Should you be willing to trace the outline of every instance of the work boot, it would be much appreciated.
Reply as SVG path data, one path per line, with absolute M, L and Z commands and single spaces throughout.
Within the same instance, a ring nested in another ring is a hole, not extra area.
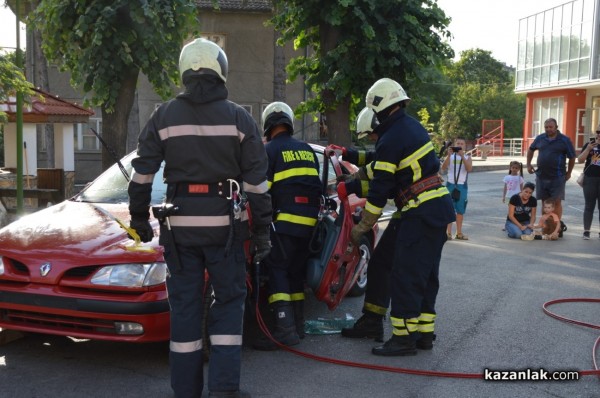
M 401 336 L 393 335 L 389 340 L 382 345 L 372 348 L 372 354 L 380 356 L 412 356 L 417 354 L 417 348 L 415 342 L 411 336 Z
M 281 344 L 288 346 L 291 346 L 299 344 L 299 337 L 296 331 L 296 323 L 295 325 L 293 306 L 289 303 L 281 304 L 279 303 L 274 305 L 275 311 L 275 326 L 271 333 L 272 338 Z M 277 350 L 279 346 L 267 336 L 263 334 L 253 345 L 254 350 L 269 351 Z
M 213 397 L 226 398 L 251 398 L 250 394 L 246 392 L 241 390 L 236 390 L 238 391 L 210 391 L 208 395 L 209 398 Z
M 418 349 L 425 350 L 431 350 L 433 347 L 433 341 L 436 340 L 436 335 L 433 333 L 425 333 L 421 332 L 419 337 L 416 342 L 416 346 Z
M 297 333 L 300 339 L 305 339 L 305 329 L 304 306 L 304 300 L 298 300 L 292 302 L 293 307 L 295 324 Z
M 383 316 L 381 315 L 365 312 L 354 324 L 352 328 L 342 328 L 341 333 L 342 337 L 357 338 L 372 338 L 377 342 L 383 342 Z

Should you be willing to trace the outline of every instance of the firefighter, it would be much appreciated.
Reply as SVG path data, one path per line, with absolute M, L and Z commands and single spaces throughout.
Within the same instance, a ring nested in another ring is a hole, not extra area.
M 271 233 L 272 250 L 263 263 L 268 271 L 268 302 L 275 315 L 275 325 L 271 333 L 272 337 L 280 343 L 289 346 L 299 344 L 299 337 L 304 337 L 304 299 L 305 267 L 309 252 L 309 242 L 317 221 L 322 193 L 322 184 L 319 177 L 319 162 L 311 146 L 292 137 L 294 115 L 290 107 L 282 102 L 272 102 L 263 112 L 262 119 L 264 134 L 267 140 L 266 149 L 269 160 L 267 175 L 273 206 L 274 221 Z M 279 346 L 264 335 L 252 345 L 256 350 L 275 350 Z
M 391 263 L 390 284 L 392 337 L 383 344 L 372 349 L 372 354 L 386 356 L 416 355 L 417 348 L 432 349 L 434 336 L 435 303 L 439 287 L 439 267 L 442 249 L 447 238 L 446 231 L 447 224 L 455 220 L 452 202 L 448 191 L 442 184 L 438 175 L 439 161 L 425 128 L 415 119 L 407 115 L 406 106 L 410 99 L 399 83 L 384 77 L 373 84 L 366 95 L 366 105 L 374 111 L 380 124 L 375 130 L 379 137 L 375 149 L 375 161 L 372 168 L 373 178 L 369 185 L 367 200 L 361 221 L 351 230 L 352 239 L 356 245 L 363 234 L 370 230 L 377 221 L 391 193 L 397 208 L 387 228 L 393 228 L 393 252 L 388 253 Z
M 211 347 L 208 387 L 210 397 L 238 397 L 247 395 L 239 390 L 241 366 L 242 326 L 246 289 L 246 270 L 243 243 L 252 231 L 252 240 L 258 258 L 266 256 L 270 250 L 269 226 L 271 222 L 271 203 L 266 176 L 268 161 L 258 126 L 249 113 L 240 106 L 228 100 L 226 84 L 228 66 L 226 54 L 217 44 L 204 39 L 196 39 L 182 48 L 179 61 L 179 69 L 185 91 L 155 110 L 139 137 L 137 156 L 132 162 L 134 170 L 129 186 L 131 225 L 145 242 L 152 239 L 153 231 L 148 221 L 153 179 L 164 161 L 163 177 L 167 185 L 166 203 L 157 212 L 161 223 L 159 243 L 164 246 L 164 255 L 169 271 L 166 282 L 171 313 L 170 363 L 171 385 L 176 397 L 201 397 L 203 389 L 203 294 L 205 286 L 205 270 L 209 274 L 214 293 L 207 326 Z M 248 225 L 248 214 L 244 207 L 244 196 L 252 208 L 252 230 Z

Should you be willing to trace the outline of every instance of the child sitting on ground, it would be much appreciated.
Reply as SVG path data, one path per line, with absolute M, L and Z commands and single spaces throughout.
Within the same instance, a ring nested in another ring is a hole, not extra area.
M 561 225 L 558 215 L 554 212 L 555 206 L 553 199 L 546 199 L 543 203 L 543 214 L 539 221 L 539 224 L 532 227 L 534 233 L 530 235 L 521 235 L 521 240 L 557 240 L 559 235 L 559 230 Z

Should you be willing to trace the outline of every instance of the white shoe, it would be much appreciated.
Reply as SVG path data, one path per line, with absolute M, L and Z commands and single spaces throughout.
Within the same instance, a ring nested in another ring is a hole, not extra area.
M 533 234 L 524 234 L 520 236 L 521 240 L 530 241 L 534 240 L 535 238 Z

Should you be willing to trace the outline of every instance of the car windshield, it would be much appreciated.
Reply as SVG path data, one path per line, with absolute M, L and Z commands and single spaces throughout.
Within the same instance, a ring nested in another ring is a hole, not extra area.
M 127 190 L 128 186 L 128 182 L 117 164 L 114 164 L 86 187 L 73 199 L 76 201 L 98 203 L 128 203 L 129 199 Z M 159 171 L 155 175 L 153 183 L 151 204 L 158 204 L 162 203 L 166 195 L 166 186 L 163 181 L 163 163 Z M 128 174 L 132 176 L 132 168 L 131 161 L 135 156 L 135 151 L 122 159 L 121 162 Z

